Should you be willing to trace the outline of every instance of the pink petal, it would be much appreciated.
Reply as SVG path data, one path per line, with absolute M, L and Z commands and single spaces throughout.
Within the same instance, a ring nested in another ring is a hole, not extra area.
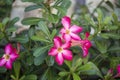
M 60 54 L 56 55 L 55 61 L 59 64 L 57 65 L 62 65 L 64 61 L 62 54 L 63 53 L 58 53 Z
M 63 39 L 67 42 L 71 41 L 71 36 L 68 34 L 63 34 Z
M 18 58 L 19 55 L 15 53 L 13 53 L 10 55 L 10 59 L 14 60 L 13 61 L 17 58 Z
M 88 39 L 84 45 L 85 46 L 87 46 L 85 47 L 89 49 L 92 45 L 90 41 Z
M 120 64 L 118 64 L 117 68 L 117 72 L 120 73 Z
M 53 47 L 52 47 L 48 53 L 48 55 L 55 56 L 57 53 L 57 49 Z
M 70 28 L 71 20 L 69 17 L 66 16 L 62 18 L 62 23 L 65 29 L 69 29 Z
M 65 42 L 62 46 L 63 49 L 66 49 L 71 47 L 71 42 L 69 41 L 70 42 Z
M 73 56 L 72 58 L 72 52 L 68 50 L 64 50 L 62 56 L 63 54 L 64 59 L 68 60 L 72 60 Z
M 5 65 L 6 68 L 8 69 L 12 69 L 12 60 L 8 60 Z
M 77 34 L 71 33 L 70 34 L 73 40 L 81 40 L 81 39 Z
M 70 29 L 70 31 L 74 33 L 78 33 L 82 31 L 83 28 L 76 25 L 73 25 Z
M 64 32 L 67 31 L 63 28 L 60 30 L 60 34 L 66 33 Z
M 6 62 L 7 61 L 3 58 L 1 58 L 0 61 L 0 66 L 3 66 Z
M 62 45 L 62 41 L 60 37 L 56 36 L 54 39 L 54 46 L 58 48 L 59 47 Z
M 86 48 L 82 48 L 83 52 L 83 57 L 86 57 L 88 54 L 88 49 Z
M 86 38 L 88 38 L 90 34 L 91 33 L 87 32 L 85 34 Z
M 12 48 L 13 48 L 11 44 L 9 44 L 5 46 L 5 54 L 10 54 L 12 50 Z

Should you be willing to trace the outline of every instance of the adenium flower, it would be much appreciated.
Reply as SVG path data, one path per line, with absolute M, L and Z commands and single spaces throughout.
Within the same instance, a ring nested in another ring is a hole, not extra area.
M 72 39 L 75 40 L 80 40 L 81 38 L 76 34 L 82 31 L 82 27 L 80 27 L 76 25 L 71 26 L 71 19 L 68 17 L 66 16 L 62 18 L 62 25 L 64 26 L 60 31 L 61 35 L 62 33 L 62 38 L 66 41 L 71 41 Z
M 88 51 L 89 49 L 92 45 L 90 41 L 88 40 L 89 34 L 89 32 L 86 32 L 85 35 L 85 39 L 81 40 L 72 40 L 72 41 L 71 45 L 74 46 L 80 46 L 82 49 L 83 53 L 83 57 L 86 57 L 88 55 Z
M 16 49 L 10 44 L 7 44 L 5 47 L 5 51 L 4 49 L 5 53 L 2 57 L 1 59 L 0 57 L 0 66 L 4 66 L 8 69 L 12 69 L 12 64 L 18 57 L 19 56 Z
M 57 65 L 62 65 L 65 59 L 66 60 L 72 60 L 73 56 L 72 58 L 72 53 L 69 49 L 71 45 L 70 42 L 67 42 L 63 44 L 61 38 L 57 36 L 54 38 L 54 45 L 50 50 L 48 53 L 48 55 L 54 56 L 55 57 L 55 61 L 59 64 Z
M 117 74 L 113 77 L 115 78 L 120 77 L 120 64 L 118 64 L 117 69 Z

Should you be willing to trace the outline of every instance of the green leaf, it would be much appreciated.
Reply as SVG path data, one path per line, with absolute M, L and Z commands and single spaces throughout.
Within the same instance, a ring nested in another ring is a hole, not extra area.
M 37 41 L 48 42 L 49 43 L 51 41 L 44 39 L 46 38 L 42 38 L 38 36 L 32 36 L 31 39 L 35 41 Z
M 17 17 L 13 18 L 9 23 L 9 26 L 13 26 L 18 20 L 19 22 L 19 17 Z
M 54 6 L 54 8 L 55 8 L 61 13 L 61 17 L 65 15 L 66 15 L 67 9 L 65 7 L 59 6 Z
M 47 51 L 51 45 L 47 45 L 47 46 L 37 48 L 34 52 L 33 54 L 36 58 L 37 57 L 45 53 L 46 49 Z
M 44 73 L 41 78 L 41 80 L 47 80 L 47 75 L 50 68 L 48 68 Z
M 52 23 L 56 23 L 55 18 L 54 20 L 54 15 L 50 13 L 49 13 L 47 17 L 48 18 L 48 22 L 49 21 Z
M 43 62 L 47 56 L 47 52 L 43 54 L 42 54 L 39 56 L 34 58 L 34 64 L 37 66 L 43 63 Z
M 7 17 L 3 19 L 2 23 L 4 26 L 9 22 L 10 18 Z
M 16 78 L 19 79 L 20 70 L 21 66 L 20 67 L 20 62 L 16 61 L 18 62 L 15 62 L 13 66 L 14 66 L 14 70 Z
M 34 61 L 33 62 L 34 57 L 33 56 L 29 56 L 26 61 L 28 65 L 32 65 Z
M 26 80 L 37 80 L 37 76 L 33 74 L 29 75 L 28 75 L 23 79 Z
M 119 34 L 111 33 L 101 33 L 100 35 L 104 38 L 109 39 L 107 38 L 119 39 L 120 39 L 120 38 Z
M 101 53 L 106 53 L 107 51 L 107 45 L 105 43 L 107 42 L 95 41 L 96 45 L 98 49 Z
M 67 76 L 69 73 L 70 72 L 62 71 L 61 72 L 60 71 L 58 75 L 62 77 Z
M 110 23 L 112 19 L 110 16 L 109 17 L 105 17 L 104 20 L 104 24 L 106 24 L 106 25 Z
M 109 48 L 108 51 L 113 52 L 111 51 L 115 52 L 118 51 L 119 52 L 120 51 L 120 47 L 118 46 L 113 46 Z
M 39 3 L 45 1 L 43 0 L 21 0 L 24 2 L 28 2 Z
M 8 70 L 6 68 L 2 67 L 0 67 L 0 73 L 4 73 Z
M 113 12 L 112 16 L 114 20 L 114 23 L 117 24 L 118 22 L 118 18 L 116 14 L 114 13 Z
M 93 75 L 97 75 L 102 78 L 104 77 L 101 75 L 101 73 L 95 64 L 91 62 L 88 62 L 88 63 L 78 68 L 77 71 L 81 71 L 79 72 L 83 74 Z
M 75 73 L 71 74 L 73 75 L 73 80 L 81 80 L 79 76 L 80 75 L 78 75 Z
M 29 37 L 32 37 L 35 33 L 35 27 L 30 27 L 29 31 L 28 32 Z
M 25 8 L 25 12 L 37 9 L 42 8 L 44 7 L 41 5 L 31 5 Z
M 27 25 L 34 25 L 38 24 L 39 21 L 44 21 L 44 19 L 43 18 L 33 17 L 28 17 L 30 18 L 26 18 L 22 20 L 22 24 Z
M 65 63 L 69 68 L 70 69 L 71 69 L 72 63 L 71 61 L 66 61 L 65 59 Z
M 97 9 L 98 17 L 97 18 L 99 23 L 102 21 L 103 15 L 102 11 L 99 9 Z
M 38 25 L 42 31 L 46 34 L 49 39 L 51 40 L 50 36 L 50 32 L 46 24 L 44 23 L 46 22 L 40 21 L 38 24 Z
M 27 43 L 29 41 L 28 37 L 22 36 L 18 36 L 20 37 L 16 37 L 15 40 L 18 42 L 23 43 Z
M 46 60 L 47 65 L 49 66 L 53 66 L 54 64 L 54 57 L 52 56 L 48 56 L 48 58 Z
M 53 39 L 57 32 L 57 30 L 55 28 L 52 32 L 51 37 Z

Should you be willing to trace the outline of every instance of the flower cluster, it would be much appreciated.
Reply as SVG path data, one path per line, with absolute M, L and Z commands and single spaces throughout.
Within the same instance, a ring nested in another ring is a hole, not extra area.
M 19 56 L 17 52 L 16 48 L 14 48 L 11 44 L 7 44 L 5 47 L 5 51 L 4 49 L 5 53 L 2 57 L 1 59 L 0 57 L 0 66 L 4 66 L 8 69 L 12 69 L 12 64 L 18 57 Z
M 81 32 L 83 28 L 79 26 L 75 25 L 72 25 L 71 27 L 71 19 L 69 17 L 65 16 L 66 17 L 63 17 L 61 22 L 63 26 L 63 27 L 60 31 L 61 37 L 58 36 L 54 37 L 54 45 L 50 50 L 48 53 L 48 55 L 54 56 L 55 57 L 55 61 L 59 64 L 57 65 L 62 65 L 65 59 L 66 60 L 72 60 L 73 56 L 72 58 L 72 52 L 68 49 L 72 46 L 80 46 L 82 48 L 83 52 L 83 57 L 86 57 L 88 54 L 88 50 L 91 46 L 91 43 L 88 39 L 89 35 L 88 31 L 85 35 L 86 35 L 85 39 L 81 39 L 81 37 L 77 34 Z

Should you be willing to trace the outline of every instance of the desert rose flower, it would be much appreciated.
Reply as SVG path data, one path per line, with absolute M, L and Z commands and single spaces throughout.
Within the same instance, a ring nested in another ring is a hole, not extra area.
M 90 41 L 88 40 L 89 34 L 87 31 L 85 34 L 85 39 L 81 40 L 72 40 L 72 41 L 71 45 L 74 46 L 80 46 L 82 49 L 83 53 L 83 57 L 86 57 L 88 55 L 88 51 L 89 49 L 92 45 Z
M 80 40 L 81 38 L 76 34 L 82 31 L 82 27 L 76 26 L 78 25 L 72 25 L 71 27 L 71 19 L 68 17 L 66 16 L 62 18 L 62 25 L 64 26 L 60 31 L 61 35 L 62 33 L 62 38 L 66 41 L 71 41 L 72 39 L 75 40 Z
M 16 49 L 10 44 L 7 44 L 5 47 L 5 51 L 4 49 L 5 53 L 2 57 L 1 59 L 0 57 L 0 66 L 4 66 L 8 69 L 12 69 L 12 64 L 18 57 L 19 56 Z
M 72 60 L 73 56 L 72 58 L 72 53 L 69 49 L 71 45 L 70 46 L 70 42 L 67 42 L 63 44 L 61 38 L 57 36 L 54 38 L 54 46 L 52 47 L 48 53 L 48 55 L 54 56 L 55 57 L 55 61 L 59 64 L 57 65 L 62 65 L 65 59 L 66 60 Z

